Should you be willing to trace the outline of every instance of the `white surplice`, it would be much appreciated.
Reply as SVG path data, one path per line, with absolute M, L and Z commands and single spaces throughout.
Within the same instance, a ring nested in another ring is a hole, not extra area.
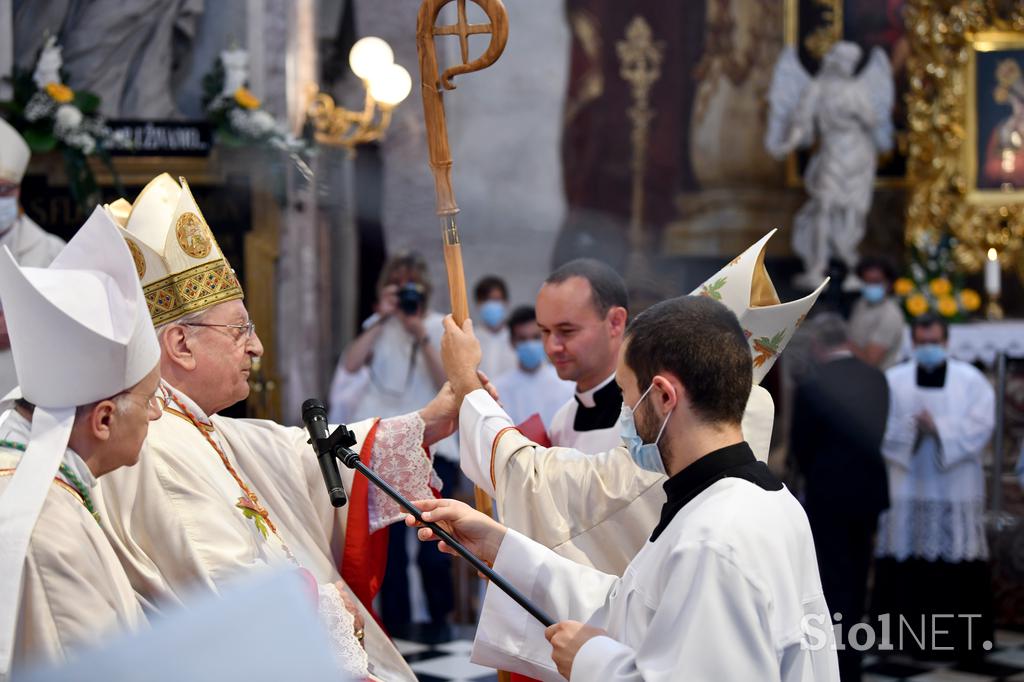
M 994 430 L 995 401 L 994 392 L 987 378 L 970 364 L 951 359 L 947 361 L 944 387 L 939 388 L 923 387 L 917 384 L 918 365 L 913 361 L 898 365 L 885 372 L 890 388 L 890 409 L 882 449 L 887 465 L 891 507 L 880 516 L 876 555 L 904 560 L 911 558 L 957 562 L 989 558 L 984 519 L 985 482 L 982 454 Z M 933 416 L 939 436 L 919 436 L 914 417 L 926 408 Z
M 608 632 L 583 644 L 573 662 L 571 679 L 590 682 L 708 680 L 727 682 L 839 682 L 838 666 L 828 609 L 824 600 L 811 533 L 802 507 L 785 488 L 770 491 L 740 478 L 723 478 L 707 487 L 678 511 L 658 538 L 645 544 L 621 578 L 573 562 L 509 529 L 499 549 L 493 568 L 555 620 L 579 620 Z M 472 656 L 473 662 L 546 680 L 559 680 L 542 625 L 502 592 L 492 587 L 487 592 Z
M 320 587 L 322 616 L 329 625 L 338 619 L 333 584 L 340 579 L 351 503 L 339 509 L 332 508 L 305 430 L 268 421 L 206 416 L 194 402 L 165 383 L 164 387 L 187 407 L 221 448 L 238 475 L 260 499 L 277 531 L 261 527 L 237 505 L 244 494 L 200 429 L 174 411 L 173 400 L 161 419 L 151 424 L 139 465 L 104 476 L 101 505 L 104 521 L 109 523 L 112 541 L 137 592 L 149 607 L 157 610 L 197 590 L 217 592 L 234 576 L 276 565 L 298 565 L 312 573 Z M 353 449 L 359 452 L 368 433 L 376 427 L 371 466 L 412 500 L 432 495 L 429 484 L 434 480 L 430 462 L 422 448 L 423 424 L 417 413 L 387 420 L 369 420 L 349 425 L 358 440 Z M 414 675 L 376 621 L 360 605 L 365 623 L 365 645 L 372 674 L 383 679 L 413 680 Z M 395 504 L 371 487 L 368 503 L 371 532 L 404 517 Z M 351 646 L 352 630 L 331 632 L 337 650 Z M 341 475 L 347 491 L 352 492 L 353 471 L 341 465 Z
M 51 486 L 32 534 L 26 560 L 15 636 L 14 671 L 26 663 L 41 660 L 61 661 L 77 648 L 94 644 L 120 631 L 139 628 L 146 623 L 139 603 L 126 575 L 101 528 L 72 484 L 60 474 Z M 0 428 L 0 440 L 27 445 L 31 424 L 16 412 L 12 412 Z M 14 449 L 0 446 L 0 497 L 6 490 L 23 453 Z M 77 454 L 68 449 L 63 460 L 84 485 L 94 490 L 96 480 Z
M 620 576 L 642 546 L 655 526 L 666 497 L 662 485 L 667 477 L 638 468 L 619 439 L 618 446 L 598 454 L 586 454 L 569 448 L 541 448 L 521 435 L 499 405 L 482 388 L 466 396 L 460 411 L 461 467 L 467 476 L 495 500 L 501 522 L 574 561 Z M 743 418 L 743 434 L 758 459 L 766 462 L 774 418 L 774 404 L 768 391 L 754 385 Z
M 517 424 L 521 424 L 535 413 L 539 415 L 546 429 L 550 432 L 555 413 L 573 398 L 574 384 L 559 378 L 554 367 L 545 362 L 534 371 L 528 372 L 518 367 L 499 376 L 493 382 L 498 392 L 501 403 L 509 416 Z
M 552 444 L 559 447 L 570 448 L 589 454 L 604 452 L 618 446 L 620 442 L 619 430 L 617 419 L 621 405 L 621 391 L 618 391 L 615 408 L 605 405 L 603 410 L 597 406 L 595 396 L 601 391 L 603 396 L 609 392 L 615 379 L 614 373 L 598 385 L 586 391 L 576 392 L 553 416 L 549 432 Z M 605 425 L 583 429 L 576 429 L 577 416 L 580 410 L 600 410 L 605 416 Z
M 0 236 L 0 246 L 9 248 L 16 262 L 23 267 L 47 267 L 53 260 L 65 245 L 60 238 L 44 230 L 26 215 L 22 213 L 7 231 Z M 18 384 L 13 358 L 10 349 L 0 350 L 0 396 L 5 395 Z

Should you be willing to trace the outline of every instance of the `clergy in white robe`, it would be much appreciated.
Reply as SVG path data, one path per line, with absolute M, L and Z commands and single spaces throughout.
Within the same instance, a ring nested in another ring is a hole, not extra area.
M 133 585 L 149 610 L 159 611 L 198 591 L 218 592 L 240 575 L 274 566 L 291 566 L 308 570 L 318 583 L 321 614 L 328 625 L 344 616 L 338 612 L 345 586 L 356 594 L 365 638 L 367 672 L 381 679 L 415 679 L 390 641 L 363 605 L 371 602 L 382 580 L 388 535 L 378 530 L 402 517 L 396 505 L 343 466 L 340 471 L 350 501 L 343 508 L 332 508 L 305 430 L 262 420 L 235 419 L 206 414 L 190 397 L 165 383 L 169 401 L 164 416 L 149 433 L 140 466 L 115 472 L 104 483 L 99 501 L 115 547 Z M 429 460 L 423 448 L 423 420 L 415 413 L 402 417 L 349 424 L 359 441 L 354 447 L 368 464 L 406 495 L 431 495 Z M 355 651 L 351 617 L 347 629 L 329 628 L 336 650 Z M 251 505 L 246 488 L 259 500 Z M 253 509 L 257 506 L 266 511 L 266 518 Z
M 667 499 L 655 528 L 621 577 L 578 564 L 455 501 L 423 501 L 424 519 L 450 523 L 456 535 L 557 622 L 546 629 L 499 589 L 490 586 L 479 623 L 473 661 L 541 679 L 600 680 L 764 680 L 823 682 L 838 680 L 838 665 L 808 521 L 800 505 L 743 441 L 740 425 L 751 384 L 752 366 L 742 330 L 730 310 L 708 298 L 682 297 L 654 305 L 630 324 L 616 374 L 627 406 L 621 414 L 630 458 L 653 473 L 661 473 Z M 449 377 L 457 394 L 471 393 L 476 380 L 463 368 Z M 458 345 L 447 335 L 442 345 L 446 361 Z M 434 537 L 430 529 L 420 529 L 421 540 Z M 449 336 L 457 328 L 446 320 Z M 584 476 L 580 486 L 596 484 Z
M 617 446 L 605 452 L 590 455 L 571 448 L 541 447 L 518 432 L 505 412 L 482 388 L 466 396 L 459 413 L 463 472 L 494 499 L 499 517 L 505 525 L 550 548 L 563 557 L 619 576 L 645 543 L 665 503 L 665 474 L 639 469 L 619 437 Z M 775 408 L 767 390 L 753 385 L 743 420 L 743 435 L 760 461 L 767 461 Z
M 142 467 L 116 474 L 102 486 L 100 504 L 113 544 L 136 591 L 150 609 L 159 610 L 194 591 L 221 592 L 227 582 L 245 573 L 280 565 L 308 571 L 316 582 L 320 614 L 329 632 L 336 658 L 349 676 L 413 680 L 413 673 L 366 609 L 381 583 L 387 537 L 376 530 L 401 517 L 396 505 L 345 470 L 348 506 L 332 508 L 306 431 L 266 421 L 225 418 L 216 413 L 248 396 L 251 361 L 262 354 L 263 347 L 242 301 L 243 293 L 189 190 L 164 174 L 151 181 L 131 206 L 122 200 L 109 208 L 125 222 L 122 234 L 133 252 L 159 338 L 167 404 L 165 417 L 147 439 Z M 351 425 L 361 457 L 405 495 L 433 495 L 431 461 L 426 447 L 453 430 L 447 406 L 437 428 L 429 408 L 384 422 L 374 419 Z
M 993 609 L 985 523 L 985 480 L 982 455 L 994 429 L 995 394 L 987 378 L 971 365 L 945 356 L 946 327 L 939 318 L 929 316 L 916 319 L 912 326 L 916 357 L 885 372 L 891 393 L 890 408 L 882 449 L 888 470 L 890 508 L 880 516 L 876 548 L 876 578 L 872 611 L 877 615 L 890 614 L 894 624 L 903 616 L 911 623 L 932 622 L 931 615 L 940 614 L 934 634 L 929 629 L 922 648 L 911 638 L 903 638 L 903 644 L 915 653 L 935 657 L 977 658 L 984 655 L 983 642 L 992 638 Z
M 73 650 L 96 643 L 118 632 L 138 628 L 146 621 L 132 586 L 96 518 L 91 511 L 97 480 L 80 456 L 69 448 L 61 461 L 60 469 L 53 479 L 34 529 L 25 562 L 14 650 L 15 670 L 20 664 L 41 659 L 61 661 Z M 29 440 L 31 424 L 19 411 L 12 411 L 0 429 L 0 499 L 6 493 Z
M 56 236 L 45 231 L 21 210 L 19 204 L 20 185 L 30 158 L 30 151 L 22 136 L 9 124 L 0 118 L 0 247 L 7 247 L 20 265 L 31 267 L 47 267 L 64 246 L 64 242 Z M 14 364 L 0 300 L 0 396 L 5 395 L 18 384 Z
M 11 408 L 0 428 L 0 679 L 42 660 L 63 661 L 71 652 L 145 623 L 142 610 L 126 575 L 101 528 L 94 500 L 98 477 L 137 462 L 150 419 L 158 418 L 162 411 L 155 395 L 159 385 L 159 350 L 130 255 L 112 222 L 98 208 L 49 268 L 18 267 L 9 249 L 0 249 L 0 295 L 5 297 L 13 355 L 22 384 L 0 403 L 1 408 Z

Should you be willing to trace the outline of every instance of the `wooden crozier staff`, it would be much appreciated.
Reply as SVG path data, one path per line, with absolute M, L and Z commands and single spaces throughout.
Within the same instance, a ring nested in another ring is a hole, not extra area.
M 443 101 L 443 90 L 455 89 L 451 77 L 484 69 L 494 63 L 503 52 L 508 36 L 507 14 L 501 0 L 470 0 L 483 9 L 490 22 L 486 24 L 468 24 L 466 9 L 467 0 L 424 0 L 420 8 L 417 24 L 417 44 L 420 67 L 422 96 L 430 162 L 435 182 L 436 210 L 442 229 L 443 247 L 453 318 L 460 327 L 469 316 L 467 293 L 456 216 L 459 210 L 454 197 L 451 178 L 452 164 Z M 434 37 L 456 35 L 460 41 L 462 63 L 453 66 L 440 73 L 436 55 Z M 469 60 L 469 35 L 490 34 L 492 39 L 483 54 L 473 61 Z M 452 1 L 457 1 L 458 16 L 456 24 L 435 26 L 440 10 Z M 474 489 L 477 510 L 490 514 L 491 504 L 489 497 L 479 488 Z

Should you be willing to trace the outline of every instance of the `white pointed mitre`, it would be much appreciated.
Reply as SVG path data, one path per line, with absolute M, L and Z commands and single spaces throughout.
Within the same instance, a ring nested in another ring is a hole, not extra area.
M 22 397 L 36 405 L 32 415 L 31 435 L 26 450 L 0 500 L 0 634 L 0 680 L 10 672 L 23 569 L 31 535 L 73 430 L 76 407 L 114 396 L 136 385 L 158 365 L 160 351 L 130 254 L 115 225 L 102 208 L 98 208 L 48 268 L 19 267 L 7 247 L 0 250 L 0 290 Z
M 106 207 L 115 221 L 122 224 L 122 234 L 131 252 L 146 298 L 153 324 L 157 326 L 223 302 L 243 298 L 243 293 L 234 271 L 223 255 L 210 228 L 182 177 L 180 185 L 164 172 L 149 182 L 132 205 L 122 198 Z
M 30 149 L 24 139 L 17 130 L 6 121 L 0 118 L 0 180 L 20 184 L 28 165 L 31 154 Z
M 20 268 L 6 249 L 0 256 L 0 290 L 22 397 L 41 408 L 74 407 L 110 397 L 136 384 L 157 365 L 159 350 L 128 249 L 105 211 L 99 206 L 48 268 Z
M 766 244 L 777 230 L 772 230 L 691 293 L 710 297 L 721 302 L 736 314 L 750 346 L 753 360 L 753 381 L 757 385 L 768 372 L 830 280 L 826 279 L 816 290 L 803 298 L 782 304 L 764 264 Z

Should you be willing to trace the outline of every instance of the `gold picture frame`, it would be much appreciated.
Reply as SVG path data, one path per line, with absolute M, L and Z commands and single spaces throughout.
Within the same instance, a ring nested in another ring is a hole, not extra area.
M 863 27 L 856 21 L 846 21 L 844 0 L 784 0 L 784 42 L 787 47 L 796 47 L 800 55 L 819 61 L 833 44 L 845 38 L 861 44 L 866 58 L 872 46 L 869 37 L 858 33 Z M 875 180 L 875 188 L 903 188 L 907 186 L 907 177 L 900 159 L 905 159 L 907 134 L 903 127 L 897 125 L 893 150 L 880 157 L 878 174 Z M 794 151 L 785 158 L 786 185 L 795 188 L 803 187 L 800 164 L 809 158 L 809 152 Z M 802 19 L 806 19 L 808 14 L 813 15 L 811 25 L 802 25 Z M 897 99 L 904 94 L 899 88 L 904 81 L 897 79 Z M 864 7 L 866 3 L 859 3 L 856 7 Z M 879 6 L 885 4 L 879 0 Z M 851 31 L 856 35 L 848 35 Z
M 984 134 L 996 132 L 989 130 L 979 130 L 979 107 L 992 96 L 992 92 L 979 91 L 979 71 L 987 66 L 993 71 L 992 59 L 985 58 L 1003 53 L 1008 55 L 1004 59 L 1017 63 L 1018 74 L 1022 65 L 1018 57 L 1024 54 L 1024 33 L 1008 32 L 980 32 L 968 37 L 966 73 L 966 97 L 965 102 L 966 132 L 962 154 L 962 158 L 967 190 L 967 201 L 971 203 L 1001 206 L 1007 202 L 1018 203 L 1024 202 L 1024 184 L 1018 186 L 1005 182 L 999 187 L 979 187 L 979 175 L 980 157 L 987 153 L 979 138 L 989 136 Z M 1021 148 L 1020 163 L 1024 168 L 1024 132 L 1016 133 L 1017 146 Z M 1016 164 L 1015 155 L 1011 155 L 1002 163 Z M 1016 60 L 1006 53 L 1018 52 Z M 997 163 L 1003 160 L 993 159 Z
M 905 15 L 910 51 L 907 68 L 911 76 L 907 99 L 909 138 L 908 174 L 910 193 L 908 201 L 906 238 L 909 244 L 948 232 L 956 238 L 955 257 L 970 272 L 982 268 L 988 248 L 996 248 L 1003 267 L 1016 266 L 1019 274 L 1024 276 L 1024 192 L 992 192 L 978 189 L 978 56 L 1002 45 L 1024 43 L 1024 7 L 1015 2 L 965 0 L 937 3 L 932 0 L 908 0 Z

